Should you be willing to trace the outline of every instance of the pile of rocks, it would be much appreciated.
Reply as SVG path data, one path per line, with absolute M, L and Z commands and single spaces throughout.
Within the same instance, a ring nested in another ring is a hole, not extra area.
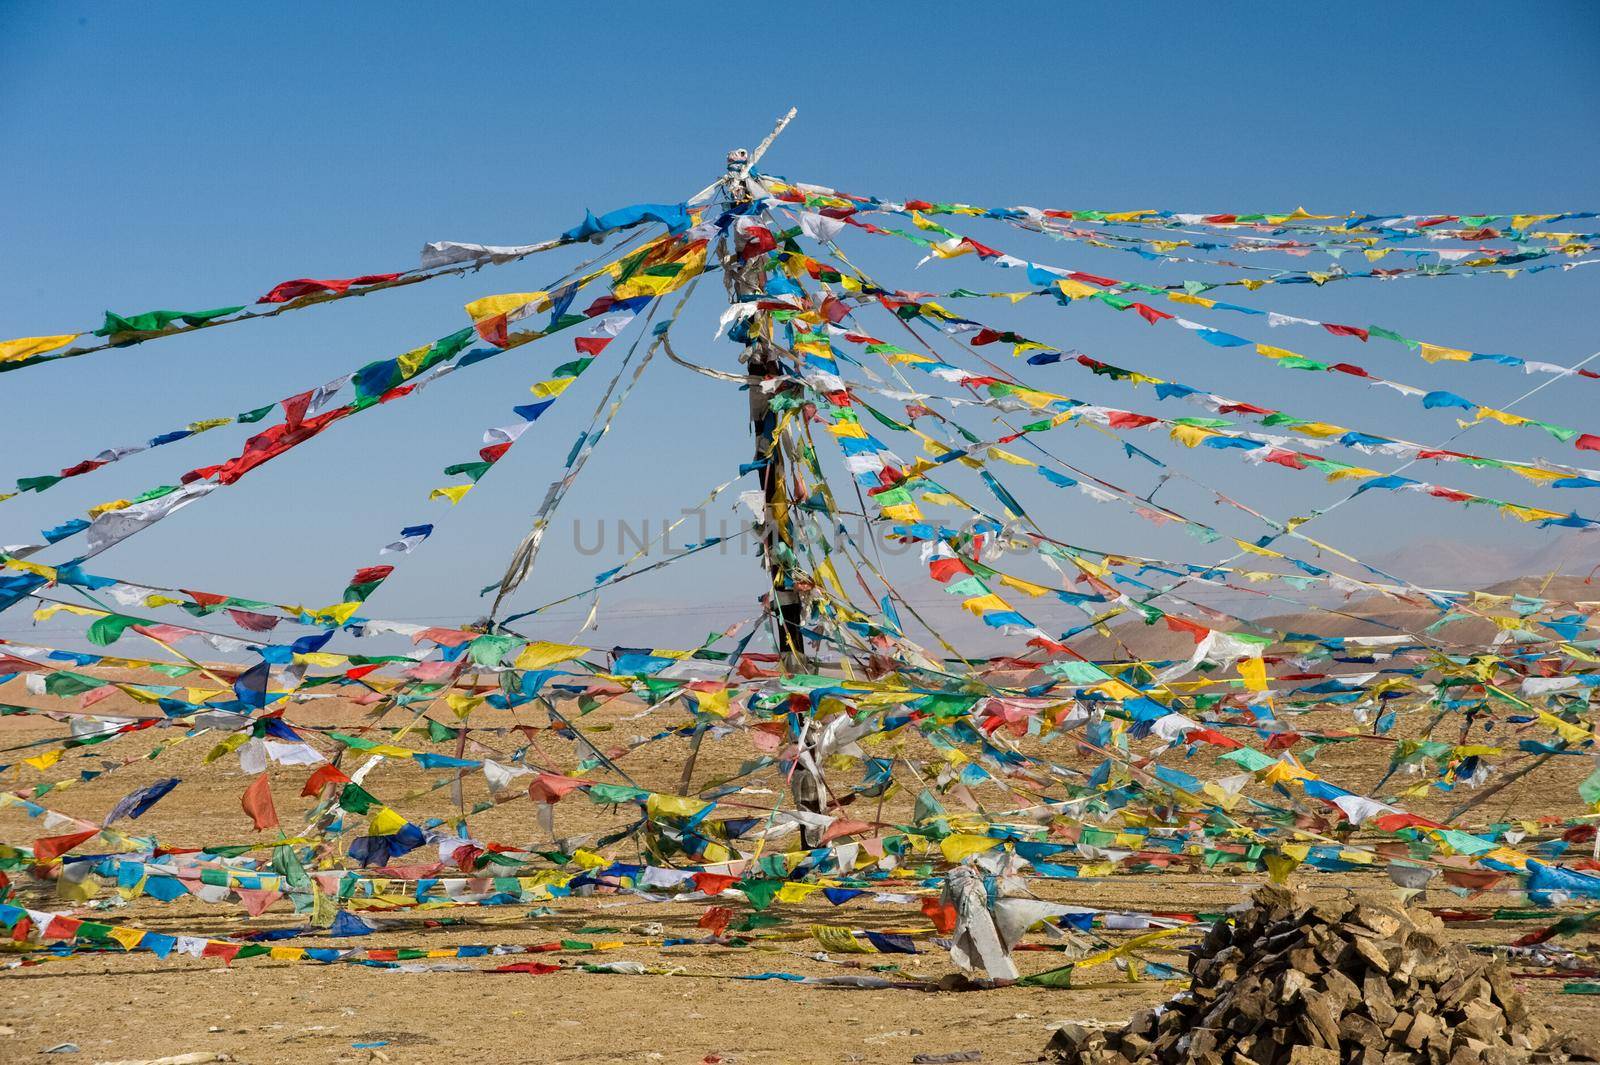
M 1591 1038 L 1558 1036 L 1529 1012 L 1502 962 L 1447 946 L 1439 920 L 1379 896 L 1309 902 L 1284 889 L 1270 886 L 1257 892 L 1252 905 L 1213 927 L 1190 959 L 1191 986 L 1160 1007 L 1139 1012 L 1124 1028 L 1093 1033 L 1075 1024 L 1061 1028 L 1046 1047 L 1045 1060 L 1073 1065 L 1129 1065 L 1153 1062 L 1210 1065 L 1400 1065 L 1501 1065 L 1598 1060 L 1600 1044 Z

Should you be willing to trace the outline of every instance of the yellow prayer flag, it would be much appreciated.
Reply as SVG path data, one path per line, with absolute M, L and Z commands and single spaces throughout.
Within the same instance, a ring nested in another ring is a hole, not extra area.
M 447 499 L 452 506 L 458 503 L 474 486 L 473 482 L 460 485 L 435 488 L 429 495 L 429 500 L 440 498 Z
M 604 868 L 612 864 L 611 860 L 589 850 L 579 848 L 572 857 L 584 869 Z
M 1247 689 L 1253 691 L 1263 691 L 1267 690 L 1265 665 L 1263 660 L 1259 657 L 1239 660 L 1236 667 Z
M 970 856 L 991 850 L 999 844 L 1000 840 L 989 836 L 955 833 L 941 840 L 939 845 L 944 858 L 950 863 L 958 863 Z
M 109 937 L 117 941 L 125 950 L 132 951 L 143 938 L 145 933 L 141 930 L 125 927 L 111 927 L 108 932 Z
M 1248 553 L 1265 557 L 1280 558 L 1284 557 L 1282 554 L 1246 541 L 1237 538 L 1233 538 L 1236 545 L 1242 550 Z
M 691 817 L 711 804 L 703 800 L 685 796 L 651 793 L 646 800 L 646 806 L 651 818 L 666 815 L 682 817 Z
M 1539 717 L 1540 723 L 1556 731 L 1561 738 L 1569 743 L 1580 744 L 1595 738 L 1594 734 L 1590 731 L 1565 721 L 1558 717 L 1545 711 L 1539 711 Z
M 724 688 L 711 692 L 698 692 L 693 693 L 701 711 L 723 717 L 727 717 L 730 693 L 728 689 Z
M 967 610 L 977 616 L 987 611 L 1009 611 L 1010 607 L 997 595 L 990 593 L 965 600 L 961 605 Z
M 313 611 L 308 611 L 315 617 L 332 620 L 336 623 L 341 625 L 348 621 L 363 604 L 360 600 L 335 604 Z
M 579 645 L 562 644 L 543 641 L 532 641 L 518 655 L 514 662 L 514 666 L 519 669 L 542 669 L 559 662 L 575 659 L 586 653 L 589 649 Z
M 877 953 L 876 948 L 868 941 L 857 939 L 850 929 L 833 926 L 813 925 L 810 933 L 824 951 L 831 953 Z M 787 884 L 784 889 L 780 889 L 778 898 L 782 899 L 783 891 L 787 889 Z
M 457 692 L 452 692 L 446 696 L 445 702 L 458 718 L 464 719 L 478 706 L 484 702 L 486 697 L 469 695 Z
M 550 305 L 548 292 L 537 292 L 504 294 L 484 297 L 465 304 L 466 313 L 476 322 L 504 313 L 515 311 L 525 306 L 532 305 L 531 310 L 535 312 L 548 309 Z
M 1059 279 L 1056 284 L 1060 291 L 1070 299 L 1092 297 L 1100 290 L 1094 286 L 1080 281 L 1068 279 Z
M 373 816 L 369 824 L 369 835 L 392 835 L 397 833 L 407 825 L 406 819 L 391 808 L 385 806 L 380 808 Z
M 1169 435 L 1176 440 L 1191 448 L 1198 446 L 1206 440 L 1218 434 L 1209 431 L 1196 426 L 1177 424 L 1173 424 L 1169 431 Z
M 76 339 L 79 334 L 66 334 L 51 336 L 27 337 L 4 341 L 0 341 L 0 362 L 22 360 L 46 353 L 63 347 Z
M 1002 574 L 998 576 L 1001 583 L 1031 596 L 1036 597 L 1052 592 L 1051 588 L 1008 575 Z
M 775 896 L 778 901 L 790 904 L 803 902 L 810 895 L 822 889 L 823 885 L 799 882 L 786 882 L 778 891 Z
M 1442 361 L 1470 361 L 1472 357 L 1472 352 L 1436 345 L 1425 342 L 1418 342 L 1418 354 L 1425 360 L 1431 363 Z
M 47 770 L 60 760 L 65 752 L 65 748 L 58 748 L 33 757 L 23 759 L 24 763 L 42 772 Z
M 1528 423 L 1530 419 L 1501 410 L 1485 407 L 1479 407 L 1476 412 L 1476 417 L 1481 420 L 1493 420 L 1509 426 L 1520 426 Z
M 563 377 L 536 383 L 530 388 L 530 392 L 538 398 L 553 398 L 558 396 L 574 383 L 577 377 Z

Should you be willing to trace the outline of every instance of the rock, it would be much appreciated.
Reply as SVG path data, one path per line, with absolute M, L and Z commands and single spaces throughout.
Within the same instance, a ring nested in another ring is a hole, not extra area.
M 1558 1041 L 1559 1049 L 1574 1061 L 1591 1062 L 1600 1062 L 1600 1039 L 1584 1035 L 1566 1035 Z
M 1504 1012 L 1478 998 L 1466 1003 L 1462 1017 L 1458 1024 L 1459 1031 L 1470 1037 L 1488 1042 L 1494 1042 L 1504 1030 L 1506 1021 Z
M 1124 1032 L 1119 1049 L 1122 1054 L 1132 1060 L 1139 1060 L 1146 1056 L 1153 1046 L 1153 1042 L 1143 1036 Z
M 1045 1049 L 1045 1056 L 1049 1057 L 1075 1053 L 1086 1046 L 1090 1037 L 1089 1031 L 1078 1024 L 1069 1022 L 1056 1030 Z
M 1323 1048 L 1297 1045 L 1292 1047 L 1288 1061 L 1290 1065 L 1340 1065 L 1340 1056 L 1337 1050 Z
M 1431 1015 L 1426 1013 L 1417 1013 L 1413 1018 L 1412 1022 L 1404 1035 L 1404 1043 L 1409 1049 L 1420 1050 L 1425 1042 L 1431 1040 L 1440 1030 L 1439 1022 Z
M 1363 904 L 1355 908 L 1352 915 L 1357 922 L 1384 938 L 1392 938 L 1402 928 L 1402 918 L 1392 913 L 1383 911 L 1371 905 Z
M 1371 940 L 1363 936 L 1357 935 L 1350 938 L 1347 943 L 1347 950 L 1353 953 L 1366 963 L 1370 967 L 1384 974 L 1388 974 L 1392 967 L 1381 948 Z
M 1140 1010 L 1123 1029 L 1100 1035 L 1070 1024 L 1054 1033 L 1045 1060 L 1067 1065 L 1540 1065 L 1600 1060 L 1600 1041 L 1588 1036 L 1557 1038 L 1529 1012 L 1502 961 L 1475 957 L 1444 942 L 1441 922 L 1425 913 L 1403 909 L 1384 896 L 1351 896 L 1307 905 L 1275 885 L 1258 891 L 1252 905 L 1229 910 L 1230 919 L 1212 926 L 1188 961 L 1190 987 L 1169 1000 L 1160 1012 Z

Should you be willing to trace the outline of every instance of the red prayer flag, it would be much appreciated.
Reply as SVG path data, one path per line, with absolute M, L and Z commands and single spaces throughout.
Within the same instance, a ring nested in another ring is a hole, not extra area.
M 958 916 L 954 906 L 942 903 L 938 897 L 926 897 L 921 900 L 921 910 L 933 923 L 937 931 L 943 935 L 951 935 L 957 926 Z
M 948 581 L 957 574 L 971 574 L 971 570 L 961 559 L 952 557 L 932 559 L 929 563 L 929 573 L 931 578 L 941 583 Z
M 1153 417 L 1124 411 L 1111 411 L 1108 416 L 1108 426 L 1116 429 L 1129 428 L 1137 428 L 1154 423 L 1159 419 Z
M 64 478 L 76 476 L 90 472 L 105 465 L 105 462 L 93 460 L 85 460 L 73 466 L 61 470 L 59 476 Z
M 1166 615 L 1164 619 L 1166 626 L 1173 631 L 1180 631 L 1188 633 L 1197 645 L 1213 630 L 1199 624 L 1173 615 Z
M 499 348 L 509 348 L 508 324 L 509 320 L 507 313 L 501 313 L 476 322 L 474 327 L 480 338 L 492 345 Z
M 268 774 L 264 772 L 245 789 L 241 802 L 243 810 L 251 817 L 256 832 L 278 826 L 279 821 L 273 804 Z
M 386 579 L 394 571 L 394 566 L 385 564 L 362 567 L 357 570 L 348 583 L 357 585 L 370 583 Z
M 271 631 L 278 625 L 281 619 L 277 617 L 235 608 L 229 608 L 227 612 L 237 625 L 250 631 L 261 632 Z M 99 689 L 105 691 L 110 689 Z
M 74 937 L 81 926 L 82 921 L 62 915 L 53 915 L 47 925 L 41 933 L 41 938 L 54 939 L 69 939 Z
M 529 794 L 532 801 L 544 803 L 554 803 L 587 782 L 583 780 L 547 773 L 541 773 L 529 784 Z
M 699 927 L 707 929 L 712 935 L 721 936 L 733 917 L 733 911 L 727 907 L 719 906 L 711 906 L 706 909 L 697 922 Z
M 1325 322 L 1321 325 L 1325 330 L 1335 335 L 1354 336 L 1364 342 L 1368 341 L 1369 335 L 1368 330 L 1358 327 Z
M 767 228 L 757 225 L 750 225 L 739 231 L 739 235 L 743 237 L 744 241 L 739 250 L 739 259 L 746 260 L 776 249 L 775 237 Z
M 327 784 L 337 782 L 347 782 L 351 779 L 338 767 L 330 763 L 320 767 L 309 776 L 300 794 L 304 796 L 311 796 L 319 794 Z
M 257 303 L 283 303 L 302 296 L 320 292 L 332 292 L 343 293 L 353 286 L 365 286 L 393 281 L 402 275 L 396 273 L 390 274 L 368 275 L 346 279 L 320 280 L 305 278 L 286 281 L 276 286 L 267 294 L 259 299 Z
M 1274 450 L 1264 457 L 1263 461 L 1277 464 L 1294 469 L 1305 469 L 1306 465 L 1297 454 L 1291 451 Z
M 35 862 L 47 862 L 53 860 L 70 851 L 99 833 L 98 827 L 86 831 L 36 839 L 33 846 Z
M 703 872 L 694 874 L 691 878 L 699 890 L 710 896 L 715 896 L 738 882 L 738 877 Z
M 1466 888 L 1475 892 L 1480 892 L 1488 889 L 1504 878 L 1504 873 L 1493 870 L 1480 869 L 1446 868 L 1443 872 L 1445 881 L 1455 887 Z
M 846 818 L 839 818 L 830 824 L 819 842 L 824 845 L 836 839 L 870 831 L 872 826 L 865 822 Z M 1004 718 L 995 718 L 996 724 L 1004 724 Z

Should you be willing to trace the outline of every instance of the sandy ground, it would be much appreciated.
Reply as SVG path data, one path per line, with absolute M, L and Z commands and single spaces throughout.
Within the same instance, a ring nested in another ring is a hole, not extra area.
M 805 929 L 816 922 L 879 929 L 930 928 L 916 908 L 856 900 L 836 909 L 823 900 L 780 908 L 789 923 L 748 947 L 661 946 L 662 936 L 697 936 L 704 903 L 650 903 L 616 896 L 556 900 L 547 914 L 521 906 L 439 910 L 374 917 L 382 931 L 357 941 L 304 935 L 293 945 L 434 948 L 464 944 L 535 944 L 567 939 L 622 942 L 603 954 L 559 953 L 451 961 L 467 970 L 422 972 L 250 959 L 226 966 L 212 960 L 158 960 L 148 953 L 78 955 L 0 973 L 0 1061 L 103 1062 L 202 1051 L 225 1053 L 243 1062 L 577 1062 L 910 1063 L 913 1057 L 981 1049 L 984 1063 L 1034 1060 L 1054 1028 L 1065 1021 L 1121 1023 L 1132 1010 L 1164 1000 L 1180 986 L 1149 979 L 1126 983 L 1112 966 L 1099 966 L 1070 990 L 1018 987 L 961 993 L 833 989 L 735 978 L 771 971 L 835 977 L 895 964 L 881 975 L 924 978 L 954 971 L 947 955 L 922 937 L 918 955 L 852 955 L 821 961 Z M 184 783 L 135 826 L 173 845 L 240 843 L 256 838 L 238 804 L 246 780 L 233 756 L 202 766 L 215 737 L 199 736 L 150 759 L 142 756 L 181 735 L 174 730 L 151 730 L 69 756 L 43 776 L 27 767 L 9 770 L 1 783 L 9 791 L 114 763 L 116 770 L 48 796 L 47 804 L 74 815 L 99 818 L 119 796 L 161 777 L 180 776 Z M 1204 870 L 1045 883 L 1038 890 L 1048 898 L 1091 906 L 1161 911 L 1219 910 L 1246 898 L 1255 880 Z M 291 927 L 301 922 L 283 903 L 251 922 L 235 905 L 209 906 L 189 897 L 168 905 L 146 898 L 93 916 L 158 931 L 219 937 L 243 927 Z M 1468 820 L 1581 811 L 1573 788 L 1589 760 L 1568 760 L 1499 796 Z M 416 820 L 454 812 L 448 787 L 406 798 L 444 776 L 386 762 L 368 778 L 369 789 Z M 618 763 L 642 786 L 675 793 L 687 743 L 674 737 L 621 756 Z M 1368 787 L 1382 774 L 1390 748 L 1373 742 L 1329 747 L 1315 765 L 1348 787 Z M 675 721 L 670 712 L 635 721 L 634 706 L 595 712 L 580 723 L 593 742 L 610 751 Z M 519 961 L 590 962 L 624 959 L 675 969 L 674 975 L 488 974 L 495 965 Z M 1522 979 L 1548 1019 L 1577 1028 L 1600 1022 L 1600 999 L 1560 994 L 1561 980 Z M 477 837 L 523 844 L 539 837 L 531 805 L 521 799 L 471 817 Z M 695 789 L 729 773 L 754 752 L 745 739 L 706 740 L 695 775 Z M 310 805 L 297 794 L 308 769 L 272 768 L 276 805 L 287 827 Z M 1526 921 L 1451 925 L 1462 943 L 1505 943 L 1538 926 Z M 582 799 L 558 806 L 557 834 L 584 833 L 616 822 Z M 1315 891 L 1392 887 L 1378 874 L 1296 874 L 1295 880 Z M 64 733 L 64 727 L 36 717 L 0 721 L 4 747 Z M 1424 899 L 1429 905 L 1481 909 L 1519 905 L 1521 895 L 1497 891 L 1470 901 L 1436 889 Z M 291 720 L 353 726 L 363 720 L 358 708 L 325 705 L 291 712 Z M 570 768 L 571 742 L 540 732 L 531 759 Z M 0 839 L 22 843 L 42 834 L 38 821 L 0 810 Z M 1062 954 L 1040 949 L 1017 954 L 1025 973 L 1058 967 Z M 44 886 L 24 884 L 20 901 L 36 908 L 63 908 Z M 473 725 L 545 724 L 543 716 L 488 713 Z M 1145 956 L 1181 966 L 1181 935 Z M 483 736 L 490 749 L 505 754 L 523 742 L 522 733 Z M 467 779 L 467 806 L 486 796 L 481 774 Z M 1414 803 L 1419 812 L 1442 814 L 1451 797 Z M 881 818 L 903 817 L 909 794 L 889 803 Z M 63 1041 L 78 1044 L 77 1054 L 40 1054 Z M 756 792 L 735 800 L 770 805 L 778 796 Z M 1051 756 L 1075 765 L 1071 748 L 1057 746 Z M 406 741 L 425 749 L 453 753 L 422 738 Z M 1578 936 L 1563 945 L 1589 948 L 1592 937 Z M 1185 768 L 1216 776 L 1199 758 Z M 0 700 L 24 701 L 10 684 Z

